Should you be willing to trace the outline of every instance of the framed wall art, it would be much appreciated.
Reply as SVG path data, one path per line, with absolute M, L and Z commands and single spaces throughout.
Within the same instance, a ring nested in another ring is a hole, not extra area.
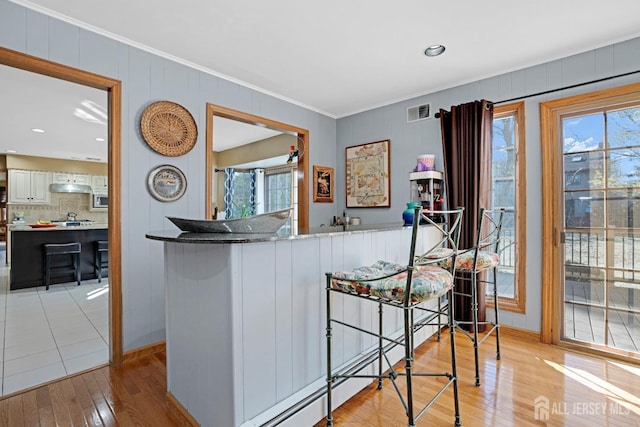
M 314 182 L 313 199 L 314 202 L 333 202 L 334 196 L 334 169 L 330 167 L 317 166 L 313 165 L 313 184 Z
M 353 146 L 346 148 L 346 207 L 390 207 L 390 140 L 384 140 L 375 142 Z

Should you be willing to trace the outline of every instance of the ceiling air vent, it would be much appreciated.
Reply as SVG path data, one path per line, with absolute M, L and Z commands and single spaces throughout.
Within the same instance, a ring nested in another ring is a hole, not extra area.
M 430 104 L 425 104 L 417 106 L 407 108 L 407 122 L 409 123 L 430 118 Z

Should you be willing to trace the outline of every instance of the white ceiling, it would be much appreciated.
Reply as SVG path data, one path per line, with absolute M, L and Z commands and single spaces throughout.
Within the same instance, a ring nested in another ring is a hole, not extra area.
M 523 2 L 509 0 L 438 2 L 426 0 L 383 1 L 379 0 L 329 0 L 314 2 L 291 0 L 257 1 L 188 0 L 180 3 L 164 0 L 92 0 L 11 0 L 17 3 L 163 56 L 337 118 L 372 108 L 530 66 L 640 36 L 640 0 L 569 0 L 561 1 L 543 0 Z M 11 72 L 2 67 L 0 71 L 0 125 L 3 129 L 0 150 L 13 149 L 26 154 L 54 157 L 106 158 L 106 143 L 99 148 L 94 138 L 106 135 L 106 126 L 83 121 L 72 115 L 81 100 L 87 99 L 106 107 L 105 92 L 35 75 L 34 81 L 17 83 L 9 80 Z M 45 89 L 39 78 L 56 84 L 48 89 L 58 92 L 58 102 L 53 106 L 46 97 L 39 98 Z M 425 48 L 439 42 L 447 47 L 443 56 L 428 58 L 422 54 Z M 45 135 L 29 132 L 32 127 L 45 127 Z M 32 141 L 41 142 L 25 153 Z M 217 141 L 232 139 L 215 137 Z
M 476 0 L 439 1 L 427 0 L 335 0 L 313 1 L 287 0 L 190 0 L 179 2 L 164 0 L 12 0 L 24 5 L 196 67 L 295 102 L 334 117 L 338 117 L 545 62 L 639 36 L 640 32 L 640 0 L 545 0 L 527 1 L 497 0 L 480 2 Z M 447 51 L 440 57 L 428 58 L 423 55 L 424 48 L 437 43 L 446 45 Z
M 265 127 L 248 124 L 235 120 L 228 119 L 216 116 L 214 118 L 213 129 L 214 151 L 222 151 L 240 146 L 260 140 L 276 136 L 283 133 L 280 131 L 272 130 Z
M 0 64 L 0 130 L 0 153 L 99 162 L 107 162 L 107 96 L 105 91 L 5 66 Z M 214 117 L 214 131 L 215 151 L 221 151 L 278 135 L 282 132 L 219 117 Z M 45 130 L 43 133 L 32 132 L 33 128 Z
M 222 117 L 214 116 L 213 125 L 213 133 L 214 151 L 218 152 L 276 136 L 284 132 L 269 129 L 265 127 L 248 124 L 240 121 L 228 119 Z M 233 165 L 233 167 L 246 168 L 263 168 L 285 164 L 289 156 L 285 154 L 281 156 L 241 164 Z
M 107 96 L 105 91 L 5 66 L 0 64 L 0 130 L 0 153 L 13 153 L 24 155 L 102 162 L 107 162 L 107 133 L 106 114 Z M 44 133 L 33 132 L 32 128 L 43 129 Z M 102 138 L 102 142 L 95 139 Z

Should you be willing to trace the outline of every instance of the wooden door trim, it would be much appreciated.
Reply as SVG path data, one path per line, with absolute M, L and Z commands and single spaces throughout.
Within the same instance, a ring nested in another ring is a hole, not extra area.
M 109 191 L 108 233 L 109 239 L 109 281 L 110 323 L 110 363 L 115 366 L 121 365 L 122 361 L 123 348 L 122 341 L 122 283 L 121 260 L 121 144 L 122 85 L 120 81 L 5 48 L 0 46 L 0 64 L 99 89 L 107 92 L 108 102 L 108 169 Z
M 555 115 L 550 105 L 541 102 L 540 109 L 542 164 L 542 212 L 542 269 L 541 286 L 542 290 L 541 342 L 550 344 L 558 342 L 558 310 L 553 308 L 554 302 L 557 306 L 559 300 L 558 279 L 558 272 L 559 268 L 558 253 L 559 248 L 556 236 L 557 232 L 557 212 L 558 206 L 556 182 L 557 172 L 557 156 L 554 142 L 558 140 L 557 127 L 553 125 Z
M 308 130 L 291 125 L 218 105 L 207 103 L 206 116 L 206 156 L 205 211 L 205 218 L 210 219 L 212 215 L 213 173 L 213 151 L 214 147 L 213 134 L 213 120 L 214 116 L 235 120 L 254 125 L 264 126 L 271 129 L 296 133 L 302 141 L 304 150 L 302 156 L 298 157 L 297 175 L 298 185 L 298 232 L 305 230 L 309 228 L 309 187 L 308 183 L 309 171 L 309 157 L 310 147 Z
M 545 343 L 556 344 L 560 343 L 560 313 L 561 307 L 559 282 L 561 277 L 560 254 L 560 230 L 562 226 L 562 219 L 559 215 L 560 198 L 562 193 L 559 164 L 561 160 L 558 129 L 560 124 L 560 115 L 567 112 L 599 107 L 603 105 L 622 104 L 638 99 L 640 95 L 640 82 L 587 93 L 540 103 L 541 148 L 542 152 L 542 258 L 542 300 L 541 341 Z
M 499 308 L 502 310 L 525 314 L 526 310 L 526 207 L 526 143 L 525 120 L 525 101 L 521 101 L 494 107 L 494 119 L 511 116 L 515 118 L 517 135 L 514 149 L 516 157 L 516 177 L 516 215 L 515 219 L 516 231 L 516 279 L 514 283 L 514 297 L 510 298 L 499 296 Z M 486 305 L 493 307 L 492 299 L 487 299 Z

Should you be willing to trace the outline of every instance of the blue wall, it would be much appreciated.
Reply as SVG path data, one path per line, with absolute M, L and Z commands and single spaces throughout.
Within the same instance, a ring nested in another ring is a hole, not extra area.
M 309 164 L 335 167 L 335 119 L 180 64 L 6 1 L 0 0 L 0 46 L 116 79 L 122 82 L 122 259 L 123 321 L 123 346 L 125 351 L 164 340 L 165 334 L 163 257 L 162 243 L 145 239 L 145 233 L 151 230 L 176 229 L 164 216 L 200 217 L 204 216 L 206 103 L 214 103 L 310 130 Z M 151 151 L 139 133 L 140 116 L 146 106 L 156 100 L 169 100 L 179 103 L 189 110 L 197 122 L 199 133 L 196 147 L 184 156 L 168 158 Z M 180 200 L 170 203 L 157 202 L 146 190 L 147 175 L 153 167 L 166 163 L 173 164 L 185 172 L 188 182 L 186 194 Z M 336 213 L 332 204 L 313 204 L 311 200 L 310 224 L 319 224 Z
M 402 211 L 410 196 L 408 174 L 415 165 L 417 155 L 425 153 L 436 153 L 436 168 L 443 171 L 441 138 L 439 121 L 433 118 L 418 122 L 406 123 L 406 108 L 430 102 L 432 112 L 474 100 L 487 99 L 495 102 L 600 79 L 611 76 L 640 70 L 640 38 L 628 41 L 536 66 L 419 97 L 339 119 L 337 126 L 337 164 L 336 177 L 344 176 L 345 170 L 344 147 L 384 139 L 391 139 L 391 209 L 349 209 L 350 216 L 361 216 L 364 223 L 386 222 L 400 219 Z M 526 283 L 526 315 L 503 311 L 501 318 L 502 323 L 539 332 L 541 323 L 541 214 L 541 160 L 539 103 L 545 101 L 640 81 L 640 73 L 629 76 L 536 97 L 527 98 L 525 103 L 526 127 L 526 207 L 527 222 L 526 241 L 527 264 Z M 336 198 L 339 212 L 344 206 L 344 188 L 338 185 Z
M 204 212 L 205 148 L 205 108 L 208 101 L 310 130 L 309 164 L 335 167 L 337 179 L 333 204 L 310 202 L 310 226 L 317 226 L 343 211 L 345 196 L 344 189 L 345 147 L 385 139 L 391 139 L 391 208 L 349 209 L 350 216 L 360 216 L 364 224 L 399 221 L 409 194 L 408 172 L 415 166 L 417 154 L 436 153 L 436 167 L 442 171 L 442 156 L 439 122 L 433 119 L 407 124 L 405 108 L 429 102 L 433 111 L 477 99 L 501 100 L 561 87 L 640 69 L 640 38 L 555 61 L 415 98 L 336 120 L 282 100 L 188 67 L 14 4 L 6 0 L 0 0 L 0 46 L 117 79 L 123 81 L 122 130 L 122 248 L 124 349 L 128 350 L 164 340 L 164 298 L 161 244 L 144 238 L 145 231 L 172 228 L 165 215 L 200 217 Z M 539 331 L 541 315 L 541 161 L 538 104 L 543 101 L 639 81 L 637 75 L 526 99 L 527 237 L 527 311 L 524 315 L 506 312 L 501 316 L 504 324 Z M 180 103 L 192 113 L 200 131 L 196 147 L 184 156 L 168 159 L 150 150 L 139 134 L 139 117 L 149 103 L 165 99 Z M 185 171 L 189 183 L 186 195 L 174 203 L 160 203 L 146 193 L 146 177 L 152 167 L 169 162 Z

